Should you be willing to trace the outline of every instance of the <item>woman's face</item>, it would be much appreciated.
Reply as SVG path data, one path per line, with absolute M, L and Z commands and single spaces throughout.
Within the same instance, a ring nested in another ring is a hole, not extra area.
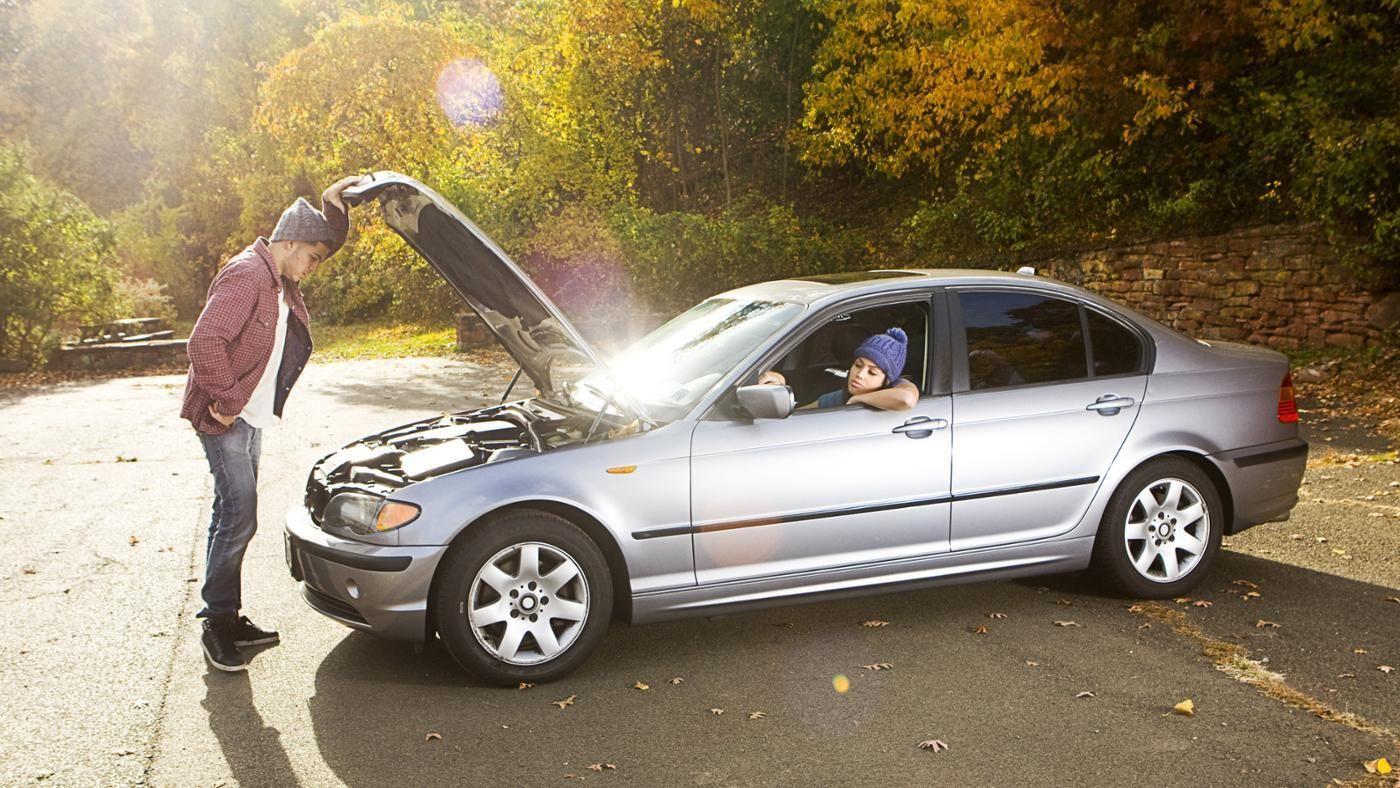
M 850 395 L 857 395 L 872 392 L 883 388 L 886 382 L 886 375 L 875 363 L 863 357 L 857 357 L 853 363 L 848 373 L 847 384 L 847 390 Z

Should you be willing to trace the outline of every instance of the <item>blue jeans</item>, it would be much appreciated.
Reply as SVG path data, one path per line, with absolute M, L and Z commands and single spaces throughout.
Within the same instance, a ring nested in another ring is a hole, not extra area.
M 241 570 L 244 554 L 257 528 L 257 497 L 256 486 L 261 446 L 261 430 L 253 427 L 240 418 L 222 435 L 198 433 L 213 476 L 215 494 L 206 550 L 206 574 L 201 594 L 205 605 L 197 617 L 236 616 L 241 608 Z

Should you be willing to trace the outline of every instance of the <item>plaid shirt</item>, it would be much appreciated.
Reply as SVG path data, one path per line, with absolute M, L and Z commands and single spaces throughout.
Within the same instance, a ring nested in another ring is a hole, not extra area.
M 279 276 L 265 238 L 260 238 L 224 265 L 211 284 L 205 305 L 189 337 L 187 351 L 191 361 L 180 415 L 201 432 L 217 436 L 229 430 L 209 413 L 210 404 L 223 416 L 240 414 L 270 360 L 276 332 L 279 300 L 284 284 L 291 315 L 310 331 L 309 313 L 298 285 Z M 338 239 L 330 245 L 332 255 L 343 243 L 349 218 L 327 201 L 323 209 Z

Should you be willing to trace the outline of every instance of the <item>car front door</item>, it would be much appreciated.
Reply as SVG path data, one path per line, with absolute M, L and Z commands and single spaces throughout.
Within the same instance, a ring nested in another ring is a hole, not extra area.
M 952 441 L 955 451 L 952 475 L 951 550 L 966 550 L 1051 537 L 1071 530 L 1082 517 L 1135 420 L 1147 384 L 1148 346 L 1140 332 L 1122 320 L 1068 298 L 1027 288 L 1009 289 L 956 289 L 952 298 L 954 380 Z
M 700 585 L 832 569 L 948 552 L 951 400 L 947 393 L 934 393 L 938 376 L 926 362 L 920 380 L 923 395 L 910 411 L 882 411 L 859 405 L 796 411 L 785 419 L 748 419 L 721 412 L 699 423 L 692 437 L 692 517 L 696 575 Z M 917 350 L 911 333 L 910 357 L 919 352 L 927 362 L 935 346 L 947 347 L 946 317 L 940 312 L 930 321 Z M 829 312 L 808 324 L 807 333 L 830 316 Z M 930 306 L 925 293 L 920 301 L 927 315 Z

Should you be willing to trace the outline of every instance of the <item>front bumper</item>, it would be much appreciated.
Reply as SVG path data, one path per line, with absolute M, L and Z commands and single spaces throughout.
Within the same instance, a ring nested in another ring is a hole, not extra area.
M 324 532 L 314 523 L 305 507 L 297 506 L 288 510 L 284 533 L 285 556 L 292 576 L 298 582 L 303 598 L 313 609 L 345 625 L 399 640 L 421 642 L 426 638 L 428 592 L 438 563 L 447 548 L 443 546 L 382 546 L 351 541 Z
M 1270 522 L 1286 521 L 1298 500 L 1298 492 L 1304 475 L 1309 447 L 1305 441 L 1296 438 L 1283 441 L 1247 447 L 1210 456 L 1226 477 L 1234 503 L 1233 525 L 1228 533 L 1237 533 L 1254 525 Z

